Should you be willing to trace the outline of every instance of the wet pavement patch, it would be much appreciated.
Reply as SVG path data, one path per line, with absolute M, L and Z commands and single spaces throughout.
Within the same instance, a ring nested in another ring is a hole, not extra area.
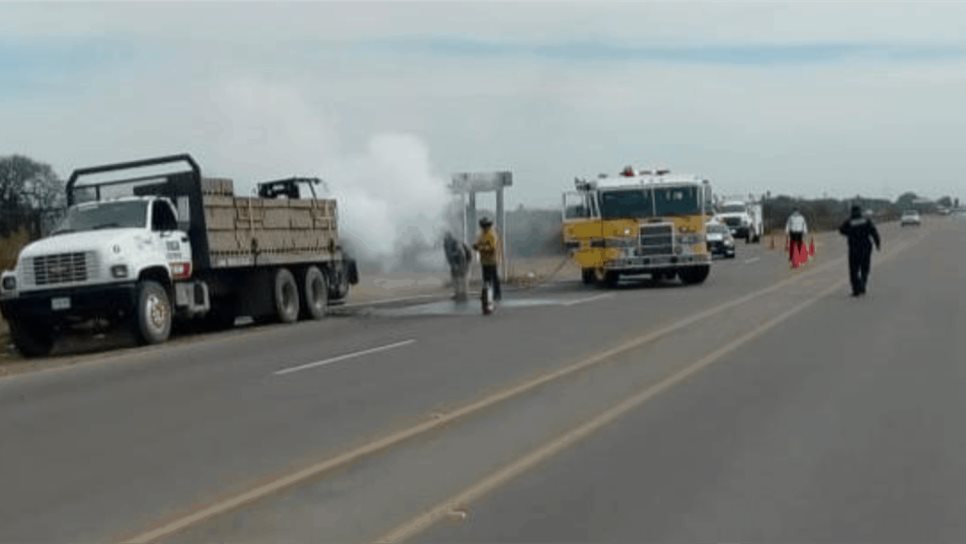
M 378 309 L 371 309 L 368 313 L 373 316 L 394 317 L 429 316 L 481 315 L 480 301 L 473 299 L 463 302 L 458 302 L 450 300 L 394 308 Z M 498 303 L 497 312 L 501 308 L 512 308 L 559 305 L 567 303 L 568 299 L 530 298 L 523 299 L 506 299 Z

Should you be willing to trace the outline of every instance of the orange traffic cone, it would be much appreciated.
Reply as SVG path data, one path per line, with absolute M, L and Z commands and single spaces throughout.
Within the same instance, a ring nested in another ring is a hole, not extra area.
M 816 256 L 815 255 L 815 245 L 814 238 L 813 236 L 810 240 L 809 251 L 809 255 L 812 257 Z
M 800 257 L 800 252 L 793 247 L 791 250 L 791 265 L 792 269 L 797 269 L 801 266 Z
M 799 249 L 801 253 L 801 261 L 803 265 L 808 263 L 809 257 L 808 251 L 806 246 L 803 241 L 799 246 Z

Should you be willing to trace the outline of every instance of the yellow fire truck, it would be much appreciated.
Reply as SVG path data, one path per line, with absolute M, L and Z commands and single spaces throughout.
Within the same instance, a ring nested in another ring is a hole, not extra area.
M 709 276 L 712 260 L 706 243 L 706 223 L 712 199 L 709 181 L 693 175 L 672 174 L 669 170 L 636 170 L 629 166 L 616 176 L 601 175 L 595 180 L 575 179 L 575 191 L 565 193 L 563 200 L 563 232 L 564 244 L 581 268 L 583 283 L 615 287 L 622 276 L 650 275 L 652 279 L 679 279 L 686 284 L 701 284 Z

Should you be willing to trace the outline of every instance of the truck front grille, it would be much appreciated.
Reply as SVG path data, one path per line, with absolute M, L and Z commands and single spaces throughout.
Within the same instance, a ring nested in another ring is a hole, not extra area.
M 38 286 L 43 286 L 85 282 L 92 276 L 94 261 L 93 256 L 88 252 L 75 252 L 49 255 L 34 257 L 30 266 L 26 267 L 26 283 Z
M 641 225 L 640 230 L 640 253 L 645 256 L 656 255 L 669 255 L 673 253 L 673 233 L 674 229 L 673 224 L 656 224 L 654 225 Z
M 728 217 L 724 219 L 724 223 L 730 227 L 736 227 L 741 226 L 741 217 Z

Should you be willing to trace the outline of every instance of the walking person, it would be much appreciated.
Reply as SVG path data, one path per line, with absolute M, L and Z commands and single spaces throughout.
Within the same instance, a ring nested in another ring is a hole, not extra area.
M 849 262 L 849 271 L 853 297 L 865 295 L 871 267 L 871 257 L 873 241 L 877 251 L 881 251 L 881 240 L 878 232 L 873 222 L 868 218 L 863 216 L 861 207 L 852 205 L 850 218 L 841 225 L 839 232 L 848 238 Z
M 802 251 L 804 246 L 804 241 L 808 231 L 807 222 L 805 218 L 796 207 L 788 218 L 786 224 L 786 236 L 788 240 L 789 256 L 789 261 L 794 261 L 794 256 Z
M 447 261 L 450 267 L 452 284 L 454 289 L 454 300 L 459 301 L 466 301 L 468 296 L 468 283 L 469 267 L 472 260 L 472 253 L 469 247 L 464 243 L 458 240 L 448 231 L 444 237 L 444 250 Z
M 499 248 L 498 239 L 491 219 L 484 217 L 479 220 L 481 231 L 473 247 L 477 251 L 479 252 L 482 269 L 482 277 L 484 284 L 488 282 L 492 285 L 494 300 L 499 301 L 502 297 L 498 270 L 499 260 Z

